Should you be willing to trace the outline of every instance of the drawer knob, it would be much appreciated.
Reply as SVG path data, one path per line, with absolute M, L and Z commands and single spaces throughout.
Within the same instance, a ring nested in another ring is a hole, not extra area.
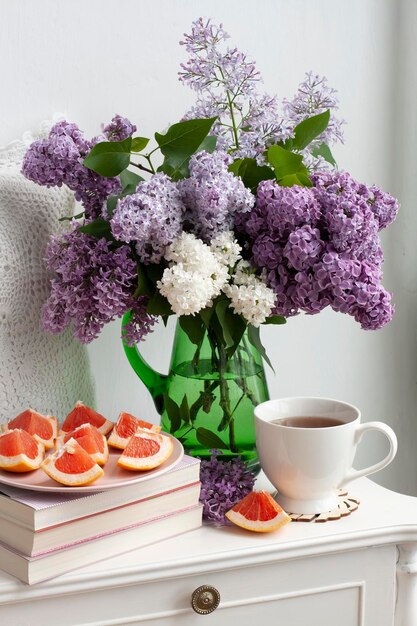
M 194 611 L 199 614 L 208 614 L 214 611 L 218 606 L 220 602 L 220 593 L 215 587 L 204 585 L 197 588 L 193 593 L 191 599 L 191 604 Z

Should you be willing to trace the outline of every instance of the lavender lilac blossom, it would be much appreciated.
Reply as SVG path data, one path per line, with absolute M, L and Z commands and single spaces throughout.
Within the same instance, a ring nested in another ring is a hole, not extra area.
M 55 274 L 51 282 L 51 292 L 43 310 L 42 323 L 45 330 L 57 334 L 72 323 L 74 336 L 82 343 L 88 343 L 97 337 L 104 325 L 133 308 L 135 316 L 132 328 L 128 329 L 127 340 L 134 342 L 138 335 L 138 325 L 140 321 L 140 338 L 150 331 L 153 321 L 146 313 L 142 300 L 138 300 L 132 297 L 137 284 L 137 268 L 128 245 L 112 249 L 111 244 L 104 239 L 97 239 L 82 233 L 75 229 L 69 233 L 52 238 L 47 248 L 45 260 L 48 269 Z
M 180 42 L 185 47 L 189 57 L 179 73 L 180 81 L 192 88 L 197 94 L 196 104 L 185 114 L 184 119 L 216 117 L 210 133 L 218 137 L 218 148 L 231 151 L 238 158 L 254 158 L 260 163 L 264 163 L 264 152 L 268 146 L 284 141 L 293 135 L 294 127 L 306 118 L 329 110 L 331 115 L 327 129 L 302 151 L 307 163 L 315 170 L 319 166 L 328 167 L 327 161 L 320 157 L 313 157 L 311 151 L 322 143 L 332 144 L 343 140 L 342 122 L 335 116 L 338 106 L 336 91 L 328 86 L 326 78 L 309 72 L 299 86 L 296 94 L 292 100 L 284 100 L 279 108 L 277 97 L 258 93 L 258 88 L 262 80 L 254 62 L 249 60 L 246 55 L 235 48 L 226 47 L 225 43 L 229 36 L 220 25 L 199 18 L 192 25 L 191 34 L 184 34 L 184 41 Z
M 335 89 L 331 88 L 327 85 L 327 80 L 324 76 L 320 76 L 311 72 L 305 73 L 305 79 L 298 87 L 297 92 L 292 100 L 283 99 L 283 115 L 291 124 L 292 128 L 307 118 L 324 112 L 329 109 L 331 113 L 329 124 L 323 133 L 313 140 L 309 147 L 309 151 L 310 149 L 323 143 L 330 144 L 339 142 L 343 142 L 343 128 L 344 121 L 337 119 L 334 114 L 338 107 L 337 93 Z
M 185 209 L 177 185 L 173 182 L 164 173 L 156 173 L 149 181 L 140 183 L 137 188 L 135 193 L 119 200 L 110 222 L 113 235 L 117 241 L 134 242 L 139 259 L 145 264 L 159 263 L 163 257 L 166 247 L 178 236 L 182 229 L 182 220 Z
M 116 114 L 108 125 L 104 126 L 103 131 L 104 136 L 106 137 L 108 141 L 122 141 L 132 136 L 137 129 L 137 127 L 131 123 L 128 119 Z
M 229 36 L 224 30 L 222 25 L 216 26 L 210 20 L 204 21 L 200 18 L 192 24 L 191 34 L 184 34 L 184 41 L 180 42 L 185 47 L 189 57 L 185 64 L 181 64 L 180 81 L 192 88 L 198 94 L 196 105 L 184 115 L 184 119 L 191 119 L 216 116 L 218 118 L 212 127 L 211 134 L 218 136 L 218 147 L 222 149 L 232 149 L 237 157 L 254 157 L 263 159 L 262 154 L 268 144 L 287 139 L 289 131 L 283 119 L 277 114 L 277 98 L 266 95 L 260 96 L 256 91 L 261 78 L 254 62 L 236 48 L 231 48 L 224 45 Z
M 224 514 L 229 510 L 246 495 L 252 491 L 255 479 L 254 473 L 249 470 L 247 465 L 238 457 L 229 461 L 222 461 L 220 452 L 213 449 L 211 459 L 201 461 L 200 475 L 201 487 L 200 500 L 203 505 L 203 515 L 206 520 L 222 525 L 230 524 Z
M 210 242 L 218 233 L 228 230 L 233 227 L 235 215 L 250 211 L 254 203 L 254 196 L 244 185 L 241 179 L 228 171 L 228 166 L 232 161 L 231 157 L 224 152 L 218 151 L 211 154 L 202 151 L 192 157 L 189 165 L 190 177 L 180 181 L 178 187 L 184 204 L 187 210 L 185 220 L 192 228 L 193 232 L 205 242 Z
M 237 227 L 246 238 L 246 249 L 254 266 L 266 273 L 268 283 L 276 295 L 275 314 L 291 316 L 303 311 L 310 314 L 318 313 L 327 306 L 352 316 L 365 329 L 378 329 L 391 320 L 394 311 L 390 296 L 381 285 L 383 257 L 377 232 L 395 219 L 398 208 L 397 200 L 374 186 L 369 187 L 356 181 L 346 172 L 318 172 L 312 176 L 314 186 L 310 188 L 292 187 L 280 187 L 272 180 L 262 181 L 258 188 L 256 204 L 251 213 L 238 215 Z
M 97 174 L 83 165 L 83 161 L 97 140 L 87 141 L 77 125 L 62 121 L 53 126 L 47 139 L 42 139 L 34 142 L 27 151 L 23 160 L 22 173 L 29 179 L 37 183 L 48 187 L 66 185 L 75 193 L 75 198 L 83 204 L 88 218 L 93 218 L 100 215 L 104 203 L 108 197 L 120 191 L 120 181 L 116 178 L 106 178 Z

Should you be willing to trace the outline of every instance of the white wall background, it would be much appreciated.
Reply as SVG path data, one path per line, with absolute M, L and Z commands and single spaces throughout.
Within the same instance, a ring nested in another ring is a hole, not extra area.
M 364 332 L 350 318 L 327 311 L 315 317 L 301 316 L 290 320 L 285 327 L 263 329 L 263 338 L 278 374 L 268 373 L 271 397 L 290 395 L 323 395 L 347 400 L 362 408 L 365 420 L 380 419 L 395 427 L 400 442 L 398 460 L 374 479 L 400 491 L 417 494 L 417 338 L 416 334 L 417 312 L 416 286 L 417 272 L 416 148 L 417 84 L 415 67 L 417 4 L 412 0 L 260 0 L 256 3 L 248 0 L 58 0 L 0 0 L 0 145 L 19 137 L 25 129 L 35 129 L 40 121 L 61 110 L 91 136 L 118 111 L 136 123 L 140 134 L 147 136 L 177 121 L 193 100 L 193 94 L 176 80 L 178 68 L 186 53 L 177 43 L 194 19 L 203 14 L 223 23 L 237 45 L 258 61 L 267 91 L 291 97 L 307 69 L 324 74 L 340 94 L 340 115 L 347 120 L 344 145 L 335 151 L 339 164 L 365 183 L 376 183 L 399 197 L 403 206 L 397 222 L 384 234 L 385 286 L 393 292 L 397 310 L 394 322 L 379 332 Z M 91 347 L 90 354 L 97 387 L 98 408 L 114 419 L 121 408 L 157 421 L 149 395 L 127 363 L 118 340 L 119 324 L 108 327 Z M 144 351 L 156 368 L 167 370 L 173 327 L 158 330 L 147 339 Z M 371 432 L 359 455 L 358 466 L 374 461 L 385 452 L 385 442 Z

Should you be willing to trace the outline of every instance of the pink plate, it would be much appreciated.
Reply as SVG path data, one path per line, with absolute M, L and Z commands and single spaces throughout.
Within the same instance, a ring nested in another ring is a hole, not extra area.
M 74 487 L 64 486 L 48 477 L 43 470 L 39 469 L 34 471 L 20 474 L 0 470 L 0 483 L 24 489 L 54 493 L 69 493 L 94 492 L 108 490 L 123 486 L 146 481 L 163 474 L 177 465 L 181 460 L 184 454 L 183 445 L 175 438 L 164 432 L 165 436 L 171 437 L 174 445 L 172 454 L 163 464 L 153 470 L 141 471 L 129 471 L 117 466 L 117 461 L 122 451 L 109 447 L 109 459 L 104 468 L 104 475 L 90 485 Z

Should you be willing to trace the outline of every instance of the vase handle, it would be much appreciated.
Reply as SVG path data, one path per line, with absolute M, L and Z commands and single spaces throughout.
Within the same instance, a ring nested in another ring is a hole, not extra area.
M 133 369 L 149 391 L 154 401 L 157 412 L 161 415 L 164 409 L 164 400 L 163 396 L 166 391 L 167 376 L 158 372 L 151 367 L 142 356 L 139 351 L 137 345 L 129 346 L 123 341 L 124 350 L 129 362 Z M 129 310 L 123 317 L 122 324 L 122 328 L 131 321 L 131 313 Z

